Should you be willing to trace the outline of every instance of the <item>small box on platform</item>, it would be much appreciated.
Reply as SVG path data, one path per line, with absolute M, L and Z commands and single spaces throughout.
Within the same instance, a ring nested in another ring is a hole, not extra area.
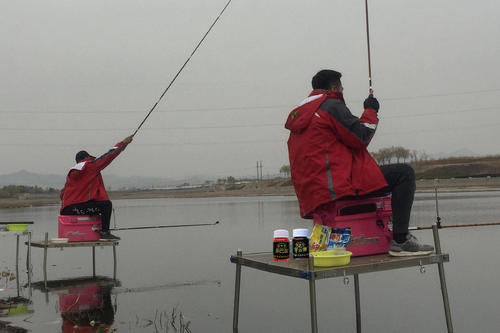
M 62 215 L 58 217 L 58 238 L 67 238 L 69 242 L 98 241 L 100 239 L 101 221 L 100 216 L 72 215 Z
M 313 216 L 314 224 L 319 224 L 328 226 L 332 228 L 351 228 L 351 238 L 346 250 L 352 252 L 352 256 L 359 256 L 386 253 L 389 251 L 390 245 L 392 238 L 392 217 L 391 196 L 387 196 L 358 200 L 340 200 L 324 206 L 317 210 Z

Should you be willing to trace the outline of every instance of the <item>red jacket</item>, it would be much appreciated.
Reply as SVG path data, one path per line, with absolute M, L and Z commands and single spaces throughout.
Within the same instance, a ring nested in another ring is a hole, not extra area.
M 323 90 L 314 90 L 302 103 L 289 114 L 285 127 L 291 131 L 288 142 L 288 146 L 291 176 L 299 202 L 301 216 L 305 218 L 311 218 L 313 212 L 318 206 L 343 197 L 368 194 L 373 191 L 388 186 L 378 165 L 368 152 L 366 148 L 374 135 L 378 120 L 376 111 L 372 109 L 366 109 L 360 119 L 354 116 L 346 106 L 342 94 L 330 92 Z
M 105 154 L 97 158 L 89 157 L 78 163 L 70 170 L 67 176 L 65 185 L 60 194 L 61 202 L 61 210 L 65 207 L 74 204 L 86 202 L 90 200 L 102 201 L 109 200 L 103 181 L 102 177 L 100 172 L 107 166 L 124 150 L 127 145 L 123 142 L 119 142 Z

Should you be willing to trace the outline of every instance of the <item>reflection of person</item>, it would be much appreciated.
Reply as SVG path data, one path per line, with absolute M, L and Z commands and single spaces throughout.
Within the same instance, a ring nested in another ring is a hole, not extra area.
M 407 164 L 386 165 L 379 167 L 367 150 L 378 123 L 379 102 L 371 94 L 364 102 L 364 111 L 361 118 L 354 116 L 347 107 L 343 98 L 343 87 L 340 79 L 341 73 L 331 70 L 322 70 L 315 75 L 312 80 L 313 91 L 301 104 L 291 112 L 287 120 L 285 127 L 291 131 L 288 143 L 291 176 L 299 202 L 301 217 L 310 218 L 316 209 L 328 209 L 328 204 L 339 199 L 360 198 L 392 192 L 393 224 L 393 238 L 390 254 L 399 256 L 404 255 L 421 255 L 430 254 L 433 250 L 432 246 L 420 244 L 408 231 L 410 213 L 415 193 L 415 178 L 413 169 Z
M 97 158 L 94 157 L 85 151 L 81 151 L 77 153 L 75 158 L 77 163 L 69 172 L 66 179 L 66 183 L 61 192 L 61 215 L 101 215 L 102 221 L 101 239 L 121 239 L 111 234 L 109 230 L 112 207 L 102 179 L 101 171 L 113 161 L 126 147 L 133 140 L 133 136 L 128 136 L 103 155 Z
M 60 310 L 63 321 L 62 330 L 63 333 L 92 332 L 108 332 L 114 321 L 114 310 L 111 298 L 112 286 L 97 286 L 97 289 L 93 288 L 95 286 L 91 286 L 87 289 L 94 294 L 88 295 L 79 295 L 76 301 L 69 308 Z M 99 304 L 99 306 L 93 306 L 90 304 L 84 304 L 84 299 L 91 299 L 95 304 Z M 86 310 L 76 311 L 72 309 L 78 309 L 79 305 Z M 102 326 L 103 330 L 99 330 Z M 94 293 L 95 290 L 99 290 L 98 291 Z

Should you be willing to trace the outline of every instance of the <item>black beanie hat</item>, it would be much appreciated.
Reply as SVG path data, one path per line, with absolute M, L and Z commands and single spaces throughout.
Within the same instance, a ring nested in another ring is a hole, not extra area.
M 341 73 L 336 71 L 332 70 L 325 69 L 320 71 L 313 77 L 311 82 L 313 90 L 314 89 L 322 89 L 327 90 L 329 89 L 331 84 L 335 84 L 339 82 L 342 75 Z
M 76 163 L 78 163 L 84 159 L 90 156 L 90 154 L 86 151 L 82 150 L 77 153 L 75 157 Z

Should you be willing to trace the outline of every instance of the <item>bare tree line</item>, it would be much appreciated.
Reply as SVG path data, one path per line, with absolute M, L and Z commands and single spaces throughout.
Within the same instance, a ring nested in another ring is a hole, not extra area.
M 375 152 L 371 152 L 372 157 L 381 165 L 386 164 L 393 163 L 408 162 L 412 163 L 431 160 L 431 158 L 428 154 L 422 151 L 413 150 L 407 149 L 401 146 L 393 146 L 386 148 L 382 148 Z
M 401 146 L 394 146 L 386 148 L 382 148 L 375 152 L 370 153 L 375 160 L 381 165 L 388 164 L 396 162 L 396 163 L 405 162 L 413 163 L 432 160 L 431 156 L 424 152 L 425 151 L 420 151 L 407 149 Z M 288 178 L 290 175 L 290 165 L 284 165 L 280 168 L 279 172 Z

